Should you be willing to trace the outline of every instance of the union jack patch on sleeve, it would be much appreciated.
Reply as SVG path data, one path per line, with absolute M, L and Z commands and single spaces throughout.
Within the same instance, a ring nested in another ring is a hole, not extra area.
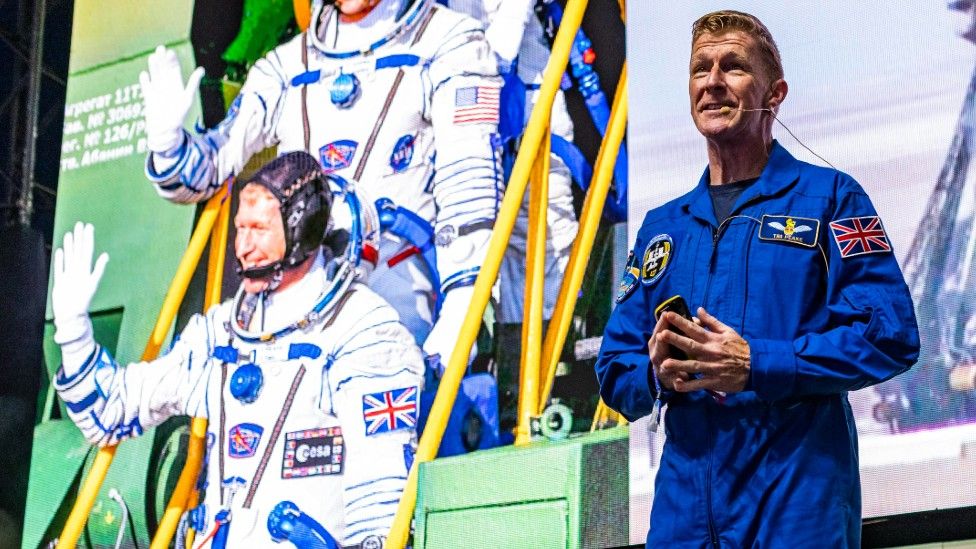
M 473 87 L 458 88 L 455 92 L 455 107 L 453 119 L 454 124 L 483 123 L 499 123 L 500 90 L 499 86 L 471 86 Z
M 884 229 L 878 216 L 865 216 L 835 220 L 829 224 L 836 243 L 843 258 L 866 254 L 891 252 L 891 247 Z
M 366 427 L 366 435 L 371 435 L 403 429 L 413 428 L 417 425 L 418 407 L 417 395 L 418 391 L 416 386 L 363 395 L 363 414 Z

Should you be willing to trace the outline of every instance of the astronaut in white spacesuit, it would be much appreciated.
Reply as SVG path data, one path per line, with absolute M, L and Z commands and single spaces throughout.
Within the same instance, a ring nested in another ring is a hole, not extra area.
M 317 160 L 298 150 L 271 161 L 242 186 L 236 220 L 235 252 L 244 281 L 235 298 L 192 318 L 169 352 L 158 359 L 122 367 L 94 339 L 87 309 L 108 259 L 103 253 L 92 268 L 93 228 L 80 223 L 64 237 L 64 248 L 56 251 L 52 300 L 57 341 L 61 346 L 64 363 L 53 382 L 71 416 L 89 441 L 100 445 L 113 444 L 177 415 L 208 418 L 205 501 L 191 515 L 205 547 L 281 547 L 274 542 L 287 540 L 300 548 L 337 547 L 382 548 L 411 465 L 424 367 L 420 350 L 389 304 L 357 280 L 358 270 L 345 256 L 335 257 L 321 243 L 329 221 L 332 195 Z
M 277 145 L 279 154 L 302 149 L 317 157 L 325 170 L 359 182 L 357 188 L 409 222 L 421 220 L 428 233 L 416 240 L 386 232 L 369 286 L 390 302 L 426 352 L 447 361 L 466 313 L 503 192 L 497 131 L 500 87 L 496 64 L 477 21 L 425 0 L 341 0 L 336 3 L 314 0 L 310 29 L 268 53 L 252 67 L 237 99 L 220 125 L 198 136 L 182 129 L 202 72 L 198 67 L 185 87 L 174 52 L 161 47 L 150 56 L 148 71 L 142 74 L 148 149 L 146 172 L 161 196 L 175 202 L 195 202 L 210 196 L 256 152 Z
M 503 74 L 513 71 L 526 88 L 524 116 L 523 124 L 527 123 L 533 107 L 538 99 L 543 73 L 551 53 L 541 22 L 534 12 L 536 0 L 447 0 L 448 7 L 476 18 L 485 25 L 485 36 L 498 64 L 499 72 Z M 570 172 L 560 156 L 552 152 L 550 162 L 549 195 L 547 218 L 548 229 L 546 247 L 544 319 L 550 318 L 568 262 L 571 248 L 577 232 L 578 225 L 573 207 L 572 181 Z M 501 269 L 498 318 L 501 323 L 521 323 L 524 303 L 526 241 L 528 233 L 528 193 L 526 193 Z M 568 113 L 563 91 L 559 88 L 553 104 L 550 131 L 570 143 L 573 139 L 573 125 Z
M 514 87 L 525 86 L 524 120 L 517 123 L 527 123 L 538 97 L 544 71 L 550 56 L 550 48 L 541 22 L 534 12 L 536 0 L 446 0 L 451 9 L 474 16 L 486 26 L 485 36 L 493 53 L 501 74 L 506 75 L 506 86 L 510 86 L 512 77 L 520 80 Z M 500 269 L 496 337 L 501 428 L 505 433 L 514 427 L 517 417 L 518 379 L 524 299 L 528 226 L 528 192 L 526 192 Z M 547 320 L 551 317 L 568 262 L 578 226 L 573 205 L 572 182 L 570 171 L 560 156 L 551 153 L 550 166 L 543 313 L 543 318 Z M 573 125 L 567 110 L 564 93 L 559 88 L 552 107 L 550 131 L 555 136 L 571 143 L 573 139 Z

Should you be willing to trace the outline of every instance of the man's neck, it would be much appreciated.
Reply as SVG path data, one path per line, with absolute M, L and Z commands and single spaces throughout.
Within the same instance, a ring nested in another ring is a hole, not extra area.
M 709 140 L 707 148 L 709 161 L 710 185 L 720 185 L 759 177 L 766 165 L 772 145 L 772 139 L 761 142 L 757 141 L 719 144 Z

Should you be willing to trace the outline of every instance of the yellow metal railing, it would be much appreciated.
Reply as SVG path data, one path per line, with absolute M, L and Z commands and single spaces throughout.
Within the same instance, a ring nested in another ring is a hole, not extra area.
M 210 199 L 202 212 L 166 295 L 155 325 L 140 360 L 146 361 L 156 358 L 175 317 L 211 232 L 220 213 L 226 191 L 222 191 Z M 73 549 L 79 540 L 98 493 L 114 457 L 117 445 L 101 448 L 95 458 L 88 474 L 79 491 L 78 496 L 58 539 L 57 549 Z
M 199 496 L 194 487 L 204 459 L 207 428 L 207 419 L 195 417 L 191 419 L 190 432 L 186 460 L 157 530 L 151 542 L 150 549 L 167 549 L 178 527 L 181 518 L 186 509 L 196 505 Z M 212 229 L 205 294 L 204 311 L 220 303 L 229 227 L 229 217 L 231 201 L 226 194 L 221 204 L 218 217 Z M 191 548 L 194 535 L 192 529 L 186 537 L 186 546 Z
M 585 198 L 580 218 L 580 227 L 572 248 L 565 276 L 563 280 L 543 346 L 542 364 L 545 369 L 542 378 L 541 392 L 539 396 L 537 414 L 541 413 L 550 395 L 560 354 L 566 339 L 581 286 L 613 175 L 613 171 L 625 131 L 628 112 L 628 73 L 626 62 L 622 68 L 613 103 L 607 129 L 594 165 L 592 180 Z
M 548 184 L 550 165 L 550 151 L 551 135 L 547 124 L 535 165 L 535 171 L 529 189 L 528 233 L 526 255 L 526 275 L 523 310 L 523 322 L 520 373 L 520 387 L 518 397 L 518 421 L 515 436 L 515 445 L 529 444 L 533 435 L 533 419 L 537 416 L 540 374 L 541 352 L 540 342 L 543 334 L 543 320 L 544 286 L 547 236 Z
M 556 36 L 537 100 L 522 140 L 493 231 L 486 257 L 475 283 L 472 301 L 461 328 L 458 340 L 438 389 L 425 430 L 421 438 L 416 455 L 407 480 L 387 543 L 391 549 L 402 549 L 406 544 L 417 495 L 417 477 L 419 465 L 434 458 L 441 441 L 448 417 L 467 366 L 467 353 L 457 349 L 470 349 L 475 341 L 480 324 L 523 198 L 530 174 L 536 163 L 543 140 L 547 136 L 552 107 L 571 48 L 587 5 L 587 0 L 569 0 Z

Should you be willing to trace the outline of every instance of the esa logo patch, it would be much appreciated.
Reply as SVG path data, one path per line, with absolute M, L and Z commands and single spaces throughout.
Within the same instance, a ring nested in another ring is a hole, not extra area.
M 228 455 L 232 458 L 245 458 L 254 456 L 258 448 L 263 431 L 263 427 L 252 423 L 241 423 L 230 428 L 228 435 Z
M 654 237 L 649 243 L 645 249 L 641 264 L 641 282 L 645 285 L 649 285 L 655 283 L 666 271 L 673 254 L 673 240 L 668 234 L 662 234 Z
M 321 163 L 325 172 L 330 173 L 343 169 L 351 165 L 357 149 L 358 143 L 352 140 L 338 140 L 323 146 L 319 151 Z
M 413 158 L 415 137 L 408 134 L 400 137 L 394 147 L 389 161 L 390 165 L 395 173 L 401 172 L 409 166 Z
M 630 295 L 637 286 L 639 282 L 641 273 L 639 260 L 632 249 L 629 253 L 625 267 L 623 276 L 618 286 L 616 297 L 616 303 L 620 303 Z
M 309 477 L 313 476 L 341 474 L 343 470 L 343 464 L 345 460 L 344 438 L 340 427 L 336 426 L 292 432 L 285 434 L 285 442 L 282 467 L 282 479 Z
M 820 223 L 817 219 L 775 215 L 763 215 L 759 238 L 763 240 L 794 244 L 806 247 L 815 247 L 817 243 Z

